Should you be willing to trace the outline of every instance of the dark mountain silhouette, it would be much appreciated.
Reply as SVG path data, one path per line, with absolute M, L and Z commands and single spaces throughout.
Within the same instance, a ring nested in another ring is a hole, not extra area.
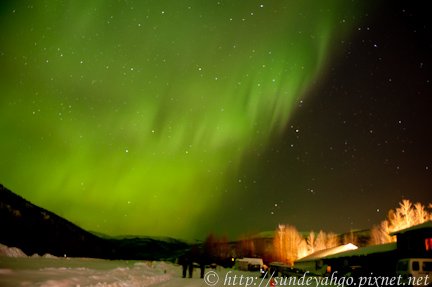
M 175 258 L 190 246 L 186 243 L 172 238 L 157 238 L 133 236 L 121 237 L 112 237 L 94 234 L 85 230 L 57 215 L 33 204 L 12 192 L 0 184 L 0 243 L 12 247 L 18 247 L 28 255 L 37 254 L 42 255 L 47 253 L 57 256 L 80 257 L 86 257 L 110 259 L 161 260 L 167 260 Z

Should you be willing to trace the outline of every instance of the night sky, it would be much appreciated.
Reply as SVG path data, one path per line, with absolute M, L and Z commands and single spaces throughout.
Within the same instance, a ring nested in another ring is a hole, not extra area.
M 3 1 L 0 5 L 0 183 L 39 206 L 48 209 L 88 230 L 114 235 L 126 234 L 170 236 L 188 239 L 202 238 L 208 233 L 226 234 L 233 238 L 242 234 L 276 229 L 279 223 L 296 225 L 299 230 L 323 230 L 337 232 L 368 228 L 384 219 L 388 210 L 405 198 L 426 203 L 432 202 L 432 119 L 432 58 L 432 32 L 425 2 L 401 1 L 225 1 L 178 1 Z

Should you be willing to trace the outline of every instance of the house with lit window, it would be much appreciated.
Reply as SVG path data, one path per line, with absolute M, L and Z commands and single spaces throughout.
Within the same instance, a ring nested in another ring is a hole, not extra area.
M 316 253 L 296 261 L 295 266 L 302 269 L 309 270 L 306 266 L 318 266 L 320 271 L 325 270 L 337 271 L 343 274 L 353 270 L 361 270 L 366 274 L 372 272 L 375 274 L 392 274 L 395 272 L 397 263 L 400 259 L 411 258 L 432 258 L 432 220 L 406 229 L 391 233 L 392 236 L 396 236 L 397 242 L 369 246 L 328 254 L 322 251 Z
M 397 237 L 397 252 L 399 258 L 432 258 L 432 221 L 427 221 L 427 222 L 405 229 L 392 233 L 390 234 Z

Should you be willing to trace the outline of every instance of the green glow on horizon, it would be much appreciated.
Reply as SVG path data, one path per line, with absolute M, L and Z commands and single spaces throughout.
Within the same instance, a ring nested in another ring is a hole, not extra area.
M 216 1 L 41 1 L 19 2 L 9 1 L 1 4 L 0 61 L 1 70 L 0 125 L 0 182 L 31 201 L 59 214 L 87 229 L 112 234 L 141 234 L 192 237 L 204 230 L 203 215 L 213 214 L 223 206 L 220 197 L 226 180 L 235 176 L 237 167 L 249 150 L 265 148 L 271 137 L 284 128 L 297 101 L 323 68 L 334 36 L 347 30 L 349 25 L 341 22 L 347 9 L 343 1 Z

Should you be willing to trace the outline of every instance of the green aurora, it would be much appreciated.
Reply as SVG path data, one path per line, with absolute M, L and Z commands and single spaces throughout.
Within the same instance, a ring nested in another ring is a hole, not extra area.
M 224 205 L 220 198 L 228 179 L 235 178 L 239 166 L 251 150 L 263 149 L 286 127 L 294 106 L 323 71 L 332 52 L 332 42 L 350 30 L 355 17 L 348 1 L 264 1 L 3 1 L 1 5 L 0 42 L 1 89 L 0 106 L 0 182 L 27 199 L 68 219 L 86 229 L 111 234 L 167 235 L 188 238 L 204 234 L 210 230 L 202 215 L 216 214 Z

